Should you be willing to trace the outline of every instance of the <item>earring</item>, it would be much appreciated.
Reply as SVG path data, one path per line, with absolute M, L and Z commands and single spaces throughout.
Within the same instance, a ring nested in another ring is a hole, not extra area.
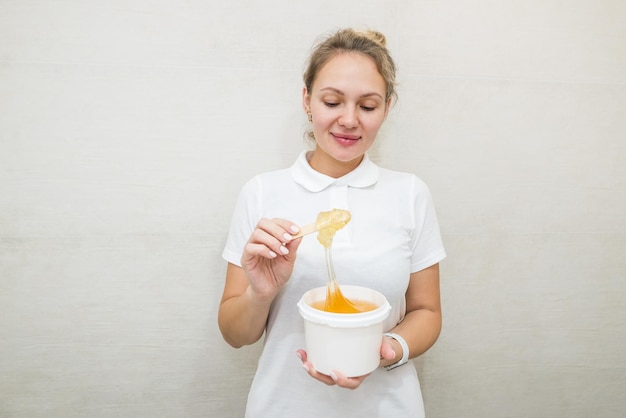
M 312 122 L 312 116 L 311 112 L 307 112 L 308 120 L 311 124 Z

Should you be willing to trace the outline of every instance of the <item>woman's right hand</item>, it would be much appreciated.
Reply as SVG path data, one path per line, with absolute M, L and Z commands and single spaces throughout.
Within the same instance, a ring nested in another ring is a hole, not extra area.
M 241 265 L 249 281 L 250 289 L 256 297 L 262 300 L 272 300 L 289 279 L 292 273 L 296 257 L 297 250 L 302 238 L 293 239 L 293 235 L 299 232 L 299 227 L 286 219 L 269 219 L 263 218 L 257 224 L 243 250 Z

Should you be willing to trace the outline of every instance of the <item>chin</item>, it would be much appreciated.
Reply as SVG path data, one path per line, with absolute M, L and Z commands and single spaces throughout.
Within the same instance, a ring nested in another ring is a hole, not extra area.
M 339 162 L 344 163 L 348 163 L 357 159 L 361 159 L 367 150 L 363 148 L 362 144 L 358 142 L 354 144 L 347 146 L 342 145 L 331 142 L 326 144 L 328 146 L 320 147 L 318 142 L 318 147 L 326 154 L 333 159 Z
M 353 161 L 362 159 L 362 158 L 364 154 L 363 152 L 358 152 L 360 153 L 349 153 L 351 154 L 347 155 L 344 153 L 340 155 L 331 156 L 336 160 L 339 162 L 344 163 L 348 163 L 353 162 Z

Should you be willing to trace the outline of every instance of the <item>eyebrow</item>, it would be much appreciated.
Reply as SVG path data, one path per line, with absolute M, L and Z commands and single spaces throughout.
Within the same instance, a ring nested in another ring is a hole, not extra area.
M 342 91 L 333 87 L 326 87 L 319 90 L 322 91 L 326 91 L 328 90 L 334 92 L 343 96 L 346 94 Z M 367 97 L 376 96 L 380 98 L 381 99 L 383 99 L 383 96 L 376 92 L 369 92 L 371 93 L 366 93 L 361 95 L 360 97 L 363 98 Z

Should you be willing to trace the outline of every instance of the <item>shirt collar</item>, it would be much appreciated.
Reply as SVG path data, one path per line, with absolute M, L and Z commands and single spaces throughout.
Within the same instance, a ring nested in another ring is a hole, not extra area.
M 353 170 L 344 176 L 338 178 L 334 178 L 321 173 L 314 170 L 308 162 L 307 155 L 307 151 L 303 151 L 297 159 L 290 169 L 291 175 L 295 182 L 306 189 L 311 192 L 319 192 L 331 185 L 346 185 L 351 187 L 362 188 L 368 187 L 373 185 L 377 182 L 379 175 L 379 170 L 377 165 L 372 162 L 366 153 L 360 164 Z

